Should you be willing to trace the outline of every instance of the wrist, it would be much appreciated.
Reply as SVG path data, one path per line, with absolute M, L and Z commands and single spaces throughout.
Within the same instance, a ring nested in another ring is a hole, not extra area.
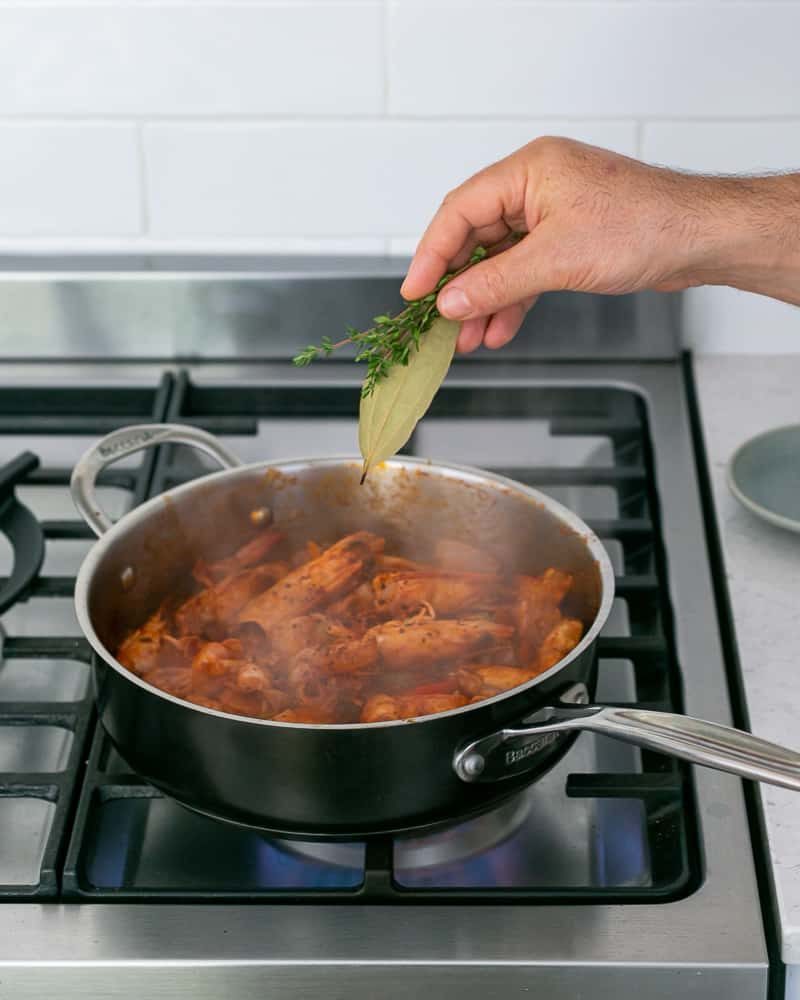
M 698 252 L 690 274 L 690 284 L 725 285 L 774 297 L 800 304 L 800 174 L 769 177 L 739 178 L 697 178 L 703 236 L 698 242 Z

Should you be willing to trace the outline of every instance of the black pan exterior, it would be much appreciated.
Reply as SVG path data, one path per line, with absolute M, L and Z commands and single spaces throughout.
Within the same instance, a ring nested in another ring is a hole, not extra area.
M 188 807 L 225 820 L 274 833 L 307 837 L 354 837 L 426 827 L 485 810 L 546 773 L 570 747 L 575 736 L 566 736 L 525 764 L 528 769 L 500 782 L 467 785 L 456 776 L 452 766 L 453 755 L 460 745 L 510 723 L 515 723 L 535 709 L 551 703 L 566 686 L 578 680 L 594 689 L 594 646 L 590 646 L 566 668 L 529 690 L 512 693 L 494 704 L 473 706 L 461 712 L 404 724 L 342 728 L 264 725 L 233 717 L 197 711 L 192 705 L 168 699 L 131 680 L 96 657 L 94 667 L 98 706 L 102 723 L 126 763 L 155 786 Z

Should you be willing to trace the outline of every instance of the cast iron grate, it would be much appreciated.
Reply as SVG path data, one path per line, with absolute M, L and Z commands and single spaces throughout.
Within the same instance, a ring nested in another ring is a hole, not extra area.
M 585 843 L 546 870 L 527 857 L 541 832 L 524 826 L 497 849 L 454 869 L 398 870 L 398 844 L 390 838 L 372 839 L 333 865 L 299 857 L 289 846 L 271 844 L 258 835 L 196 816 L 170 802 L 128 770 L 99 729 L 94 739 L 64 873 L 66 897 L 102 900 L 182 899 L 275 901 L 444 902 L 448 901 L 639 902 L 667 901 L 692 891 L 700 876 L 692 790 L 687 771 L 670 759 L 648 752 L 609 752 L 604 743 L 590 761 L 573 750 L 565 759 L 572 768 L 555 776 L 559 812 L 574 807 Z M 600 685 L 629 704 L 680 711 L 680 673 L 674 649 L 651 447 L 644 404 L 634 392 L 613 388 L 549 386 L 450 386 L 439 392 L 424 426 L 430 433 L 441 427 L 444 441 L 453 442 L 465 431 L 471 447 L 481 426 L 490 427 L 490 456 L 474 462 L 545 490 L 575 506 L 608 545 L 617 571 L 618 614 L 600 642 Z M 268 447 L 290 427 L 313 426 L 316 444 L 307 453 L 324 454 L 331 428 L 338 426 L 354 441 L 357 396 L 352 387 L 257 384 L 197 384 L 181 374 L 170 398 L 168 420 L 194 423 L 224 436 L 248 458 L 270 457 Z M 150 492 L 157 493 L 202 472 L 207 466 L 181 446 L 159 449 Z M 536 428 L 541 445 L 504 456 L 494 443 L 498 426 L 516 432 L 524 443 Z M 436 451 L 425 441 L 420 450 L 456 460 L 458 456 Z M 508 859 L 508 844 L 526 857 Z
M 169 375 L 151 387 L 116 387 L 78 388 L 43 386 L 0 388 L 0 536 L 7 538 L 8 572 L 0 568 L 0 899 L 45 899 L 59 896 L 63 861 L 94 717 L 89 681 L 90 648 L 79 632 L 71 608 L 75 567 L 94 536 L 71 509 L 68 487 L 74 457 L 64 452 L 64 439 L 88 435 L 88 440 L 128 423 L 163 419 L 171 383 Z M 130 495 L 130 504 L 140 503 L 147 495 L 156 455 L 148 454 L 137 467 L 112 469 L 99 483 Z M 18 451 L 21 443 L 49 455 L 43 462 L 29 450 Z M 70 626 L 71 635 L 57 633 L 65 619 Z

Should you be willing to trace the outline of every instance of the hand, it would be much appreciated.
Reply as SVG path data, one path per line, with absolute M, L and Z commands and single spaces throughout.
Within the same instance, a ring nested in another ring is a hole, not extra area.
M 419 244 L 400 292 L 409 300 L 428 294 L 445 272 L 463 265 L 476 245 L 501 244 L 499 251 L 445 285 L 436 302 L 443 316 L 463 321 L 457 349 L 465 353 L 482 345 L 497 349 L 512 340 L 528 310 L 542 291 L 568 290 L 614 294 L 649 289 L 672 291 L 703 283 L 727 283 L 775 295 L 748 278 L 747 260 L 752 259 L 751 275 L 764 255 L 756 250 L 755 230 L 768 228 L 768 216 L 748 226 L 741 216 L 741 200 L 757 187 L 757 181 L 693 176 L 650 166 L 629 158 L 565 138 L 540 138 L 475 175 L 446 196 Z M 798 177 L 789 179 L 795 186 L 784 192 L 785 208 L 797 203 Z M 504 250 L 501 243 L 514 231 L 526 235 Z M 790 269 L 796 280 L 800 244 L 798 239 Z M 775 284 L 775 270 L 765 284 Z

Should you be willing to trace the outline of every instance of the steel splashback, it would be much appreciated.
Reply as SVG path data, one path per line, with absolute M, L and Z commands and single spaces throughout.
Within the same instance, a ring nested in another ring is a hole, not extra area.
M 287 357 L 326 334 L 334 336 L 350 325 L 367 326 L 373 316 L 401 306 L 399 287 L 407 261 L 388 258 L 201 258 L 0 258 L 0 359 L 43 359 L 150 358 L 201 359 L 244 358 L 267 360 Z M 679 297 L 649 293 L 616 297 L 560 293 L 543 296 L 526 320 L 522 334 L 503 350 L 505 360 L 668 360 L 677 358 L 680 348 Z M 475 357 L 459 359 L 459 364 L 474 364 Z

